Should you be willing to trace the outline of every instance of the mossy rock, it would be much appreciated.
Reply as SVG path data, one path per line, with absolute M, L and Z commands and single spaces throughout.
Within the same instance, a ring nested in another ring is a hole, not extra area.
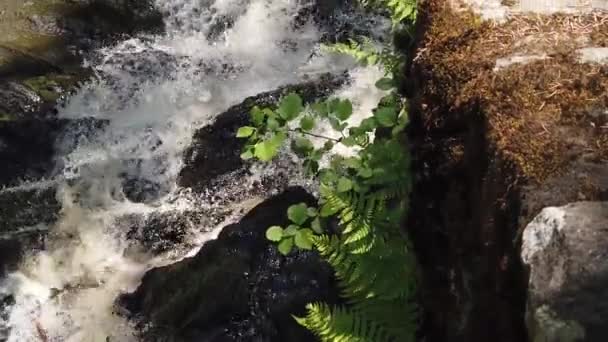
M 83 72 L 82 74 L 59 74 L 53 73 L 46 75 L 26 79 L 22 83 L 35 92 L 45 101 L 54 102 L 67 92 L 71 91 L 82 81 L 86 80 L 87 73 Z

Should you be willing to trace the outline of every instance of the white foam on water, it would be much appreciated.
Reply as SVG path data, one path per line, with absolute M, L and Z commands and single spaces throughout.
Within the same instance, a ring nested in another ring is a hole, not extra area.
M 216 114 L 247 97 L 322 73 L 351 67 L 352 61 L 337 67 L 335 57 L 320 55 L 310 58 L 318 48 L 319 31 L 311 22 L 294 30 L 293 21 L 301 5 L 295 0 L 226 0 L 208 1 L 186 0 L 157 0 L 157 5 L 166 15 L 167 29 L 165 34 L 152 37 L 136 37 L 103 49 L 89 62 L 101 76 L 99 80 L 87 84 L 60 109 L 59 117 L 74 119 L 93 118 L 106 122 L 96 133 L 79 136 L 75 147 L 68 144 L 73 138 L 58 141 L 57 169 L 58 199 L 62 205 L 60 218 L 49 230 L 45 250 L 29 254 L 19 269 L 0 283 L 0 293 L 13 293 L 15 302 L 5 323 L 10 329 L 8 342 L 60 341 L 73 342 L 103 341 L 124 342 L 137 340 L 128 322 L 114 313 L 114 301 L 122 293 L 134 290 L 146 270 L 175 260 L 175 254 L 152 256 L 125 253 L 129 245 L 124 232 L 117 229 L 116 219 L 126 214 L 186 210 L 201 203 L 176 186 L 176 177 L 182 166 L 182 153 L 191 141 L 195 129 L 213 120 Z M 335 94 L 351 98 L 355 106 L 353 125 L 367 116 L 383 93 L 372 85 L 381 75 L 380 69 L 354 69 L 352 83 Z M 144 203 L 132 203 L 124 192 L 125 176 L 154 185 L 157 193 Z M 209 233 L 194 234 L 192 244 L 199 246 L 206 240 L 215 236 L 211 227 L 205 227 Z M 214 36 L 214 24 L 231 21 L 233 26 Z M 196 249 L 183 251 L 182 256 L 193 254 Z

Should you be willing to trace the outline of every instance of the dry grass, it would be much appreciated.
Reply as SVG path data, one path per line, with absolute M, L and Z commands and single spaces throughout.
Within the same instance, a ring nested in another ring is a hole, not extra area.
M 424 101 L 430 109 L 425 115 L 427 127 L 444 128 L 458 122 L 466 124 L 467 115 L 484 115 L 488 128 L 487 135 L 498 156 L 513 164 L 526 179 L 539 182 L 563 169 L 572 159 L 581 157 L 596 161 L 608 159 L 608 116 L 597 114 L 608 108 L 608 65 L 578 63 L 577 49 L 590 45 L 605 46 L 608 42 L 608 13 L 594 13 L 583 15 L 515 16 L 502 24 L 480 21 L 472 12 L 456 11 L 439 1 L 430 1 L 425 9 L 429 25 L 426 39 L 415 60 L 414 70 L 425 83 Z M 497 72 L 494 68 L 497 59 L 513 55 L 542 55 L 547 57 L 524 65 L 512 65 Z

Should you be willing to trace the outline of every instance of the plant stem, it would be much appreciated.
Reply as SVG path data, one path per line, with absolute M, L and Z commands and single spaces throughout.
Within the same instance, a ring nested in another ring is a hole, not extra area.
M 303 134 L 311 136 L 328 140 L 336 142 L 340 142 L 342 140 L 316 134 L 299 130 L 296 130 L 290 129 L 289 132 L 294 132 Z

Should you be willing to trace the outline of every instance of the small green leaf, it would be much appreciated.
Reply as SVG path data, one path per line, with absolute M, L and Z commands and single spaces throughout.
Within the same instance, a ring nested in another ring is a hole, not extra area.
M 343 160 L 342 161 L 342 165 L 347 168 L 358 169 L 362 166 L 361 160 L 358 158 L 354 157 L 350 157 Z
M 302 225 L 308 219 L 307 210 L 307 206 L 304 202 L 299 204 L 290 206 L 288 209 L 288 218 L 293 222 L 299 225 Z
M 322 101 L 320 102 L 316 102 L 311 106 L 312 110 L 318 114 L 322 117 L 326 117 L 328 114 L 328 106 L 326 102 Z
M 294 238 L 295 242 L 295 245 L 299 248 L 303 249 L 308 250 L 312 249 L 313 244 L 312 241 L 313 232 L 309 229 L 305 228 L 306 229 L 302 229 L 297 232 Z
M 357 143 L 355 136 L 351 135 L 347 137 L 342 139 L 341 140 L 340 142 L 344 145 L 348 147 L 351 147 L 356 145 Z
M 300 228 L 300 226 L 292 224 L 293 225 L 289 225 L 283 232 L 283 235 L 284 237 L 295 236 L 295 235 Z
M 318 214 L 318 212 L 316 208 L 312 207 L 308 207 L 307 210 L 307 215 L 310 217 L 316 217 Z
M 284 97 L 280 102 L 278 107 L 277 112 L 280 116 L 282 118 L 288 121 L 292 120 L 298 116 L 303 109 L 303 105 L 302 100 L 300 96 L 294 93 L 290 93 L 290 94 Z
M 373 173 L 371 168 L 367 167 L 363 167 L 359 169 L 357 175 L 363 178 L 368 178 L 372 177 Z
M 394 83 L 393 79 L 385 77 L 386 78 L 382 78 L 375 83 L 375 85 L 378 89 L 382 90 L 387 91 L 393 88 L 394 87 Z
M 280 122 L 276 119 L 272 117 L 268 117 L 270 118 L 267 121 L 267 126 L 268 130 L 273 131 L 274 131 L 281 127 L 282 126 Z
M 325 144 L 324 144 L 322 149 L 325 151 L 329 151 L 333 149 L 334 145 L 335 144 L 331 141 L 326 141 Z
M 248 126 L 243 126 L 245 127 L 240 127 L 237 132 L 237 138 L 245 138 L 249 137 L 255 132 L 256 128 Z
M 334 130 L 338 131 L 342 131 L 342 127 L 339 120 L 333 117 L 329 117 L 328 119 L 331 126 Z
M 338 177 L 335 171 L 334 171 L 330 169 L 326 169 L 321 173 L 320 178 L 322 183 L 327 184 L 331 184 L 337 181 Z
M 333 215 L 337 213 L 340 209 L 341 208 L 333 206 L 329 203 L 324 203 L 322 207 L 321 206 L 320 216 L 323 217 L 328 217 Z
M 262 125 L 264 122 L 265 115 L 264 111 L 259 108 L 258 106 L 254 106 L 250 111 L 251 119 L 254 125 L 258 127 Z
M 318 216 L 312 221 L 311 226 L 312 230 L 318 234 L 322 234 L 323 232 L 323 230 L 321 226 L 321 222 Z
M 324 154 L 324 150 L 323 149 L 320 149 L 312 151 L 309 156 L 310 159 L 317 162 L 320 161 Z
M 244 160 L 248 160 L 254 157 L 252 150 L 248 149 L 240 155 L 240 158 Z
M 344 121 L 348 119 L 352 114 L 353 113 L 353 109 L 351 101 L 347 99 L 342 100 L 338 102 L 338 103 L 335 109 L 335 113 L 336 117 L 342 121 Z
M 266 238 L 271 241 L 275 241 L 276 242 L 281 241 L 284 235 L 284 231 L 282 227 L 278 226 L 273 226 L 269 228 L 268 228 L 266 232 Z
M 378 61 L 378 56 L 375 54 L 371 54 L 367 57 L 366 62 L 369 65 L 375 65 Z
M 359 128 L 363 130 L 363 132 L 370 132 L 376 129 L 378 125 L 378 124 L 377 120 L 373 117 L 369 117 L 371 118 L 367 118 L 361 121 Z
M 395 125 L 397 117 L 397 113 L 394 107 L 380 107 L 375 111 L 374 116 L 377 120 L 379 124 L 385 127 L 391 127 Z
M 290 237 L 283 240 L 279 243 L 278 248 L 279 252 L 284 255 L 288 255 L 291 251 L 293 247 L 294 242 L 293 238 Z
M 337 192 L 340 193 L 346 192 L 351 190 L 353 186 L 353 184 L 351 180 L 345 177 L 341 177 L 338 181 L 337 188 Z
M 302 137 L 298 137 L 294 140 L 294 144 L 292 147 L 296 153 L 304 154 L 305 155 L 309 153 L 313 150 L 314 150 L 314 147 L 312 143 L 309 139 Z
M 333 98 L 325 103 L 327 103 L 328 112 L 331 113 L 335 113 L 340 103 L 341 102 L 339 98 Z
M 283 132 L 279 131 L 269 139 L 269 142 L 278 150 L 286 139 L 287 139 L 287 135 Z
M 313 118 L 310 116 L 305 116 L 301 119 L 300 124 L 300 128 L 304 131 L 311 131 L 314 127 L 315 123 L 314 118 Z
M 269 161 L 273 159 L 277 155 L 278 151 L 277 145 L 269 141 L 263 141 L 254 145 L 254 153 L 255 157 L 256 157 L 262 161 Z

